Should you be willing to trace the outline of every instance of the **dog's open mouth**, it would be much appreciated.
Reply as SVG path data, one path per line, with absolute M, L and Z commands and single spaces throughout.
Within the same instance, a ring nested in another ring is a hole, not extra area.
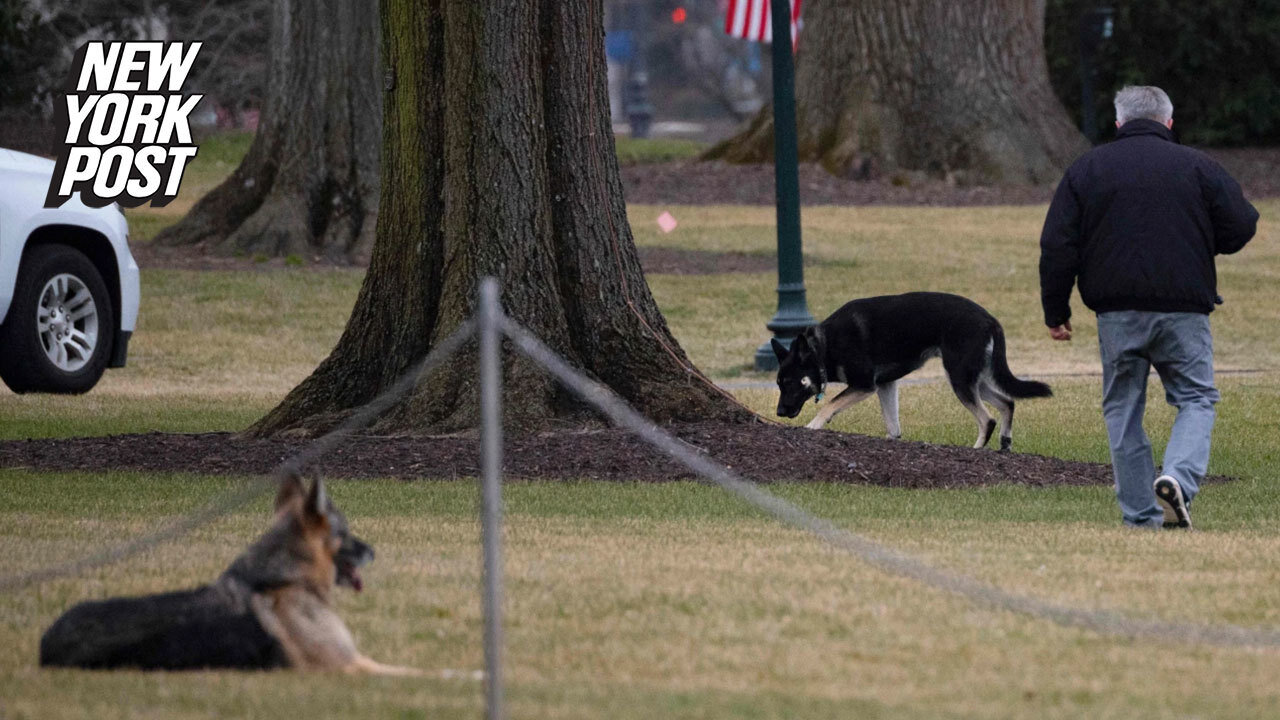
M 337 565 L 337 583 L 341 585 L 347 585 L 357 592 L 361 591 L 363 587 L 363 581 L 357 568 L 354 564 L 340 561 Z

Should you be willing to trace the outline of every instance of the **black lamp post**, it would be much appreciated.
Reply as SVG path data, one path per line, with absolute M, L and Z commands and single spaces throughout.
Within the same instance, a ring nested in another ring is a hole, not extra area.
M 798 183 L 798 148 L 795 109 L 794 74 L 790 22 L 790 0 L 772 0 L 772 52 L 777 220 L 778 305 L 776 315 L 765 325 L 781 343 L 788 347 L 797 335 L 815 322 L 807 307 L 803 270 Z M 778 362 L 769 342 L 765 342 L 755 353 L 754 366 L 757 371 L 777 370 Z

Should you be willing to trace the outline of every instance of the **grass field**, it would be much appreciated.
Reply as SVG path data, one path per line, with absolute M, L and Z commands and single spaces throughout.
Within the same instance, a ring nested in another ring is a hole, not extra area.
M 754 512 L 717 490 L 696 484 L 515 483 L 507 488 L 508 673 L 511 717 L 1257 718 L 1277 715 L 1276 650 L 1229 650 L 1102 636 L 991 610 L 877 571 Z M 838 523 L 946 568 L 1045 600 L 1169 620 L 1280 626 L 1280 510 L 1276 442 L 1280 405 L 1274 289 L 1280 266 L 1272 225 L 1266 222 L 1251 248 L 1219 266 L 1225 306 L 1213 316 L 1222 392 L 1212 469 L 1241 479 L 1208 489 L 1196 507 L 1196 534 L 1123 531 L 1109 488 L 998 488 L 964 491 L 901 491 L 849 486 L 777 486 L 776 491 Z M 0 718 L 185 718 L 297 714 L 309 717 L 476 717 L 480 707 L 479 547 L 474 483 L 427 479 L 421 482 L 337 481 L 331 490 L 359 533 L 379 549 L 364 594 L 342 593 L 340 606 L 362 648 L 377 659 L 434 671 L 428 681 L 230 673 L 167 674 L 42 672 L 34 663 L 40 630 L 79 599 L 179 588 L 212 579 L 265 524 L 266 501 L 123 564 L 1 596 Z M 193 272 L 143 269 L 144 300 L 128 368 L 110 372 L 96 391 L 79 399 L 0 395 L 0 438 L 241 428 L 259 416 L 323 358 L 341 331 L 361 279 L 359 270 Z M 1050 344 L 1038 316 L 1035 239 L 1044 208 L 807 208 L 803 214 L 811 308 L 820 318 L 851 297 L 920 288 L 963 292 L 990 308 L 1006 326 L 1014 371 L 1053 381 L 1056 398 L 1019 404 L 1015 449 L 1077 459 L 1105 461 L 1093 325 L 1077 303 L 1077 339 L 1069 345 Z M 57 562 L 147 531 L 246 480 L 118 472 L 97 476 L 0 469 L 0 576 Z M 766 380 L 745 370 L 772 310 L 774 278 L 766 273 L 648 278 L 674 332 L 697 365 L 727 384 Z M 769 208 L 634 206 L 631 220 L 639 244 L 769 253 L 773 215 Z M 973 422 L 941 382 L 904 387 L 901 416 L 907 438 L 968 445 Z M 837 430 L 882 434 L 878 408 L 867 402 L 832 423 Z M 1147 422 L 1159 446 L 1171 418 L 1155 386 Z M 763 413 L 776 401 L 771 390 L 742 387 L 738 396 Z M 148 212 L 130 214 L 137 237 L 163 224 Z M 681 220 L 677 233 L 663 235 L 653 221 L 665 209 Z M 234 148 L 200 155 L 206 161 L 234 167 Z M 210 188 L 219 175 L 211 164 L 193 176 Z M 1274 217 L 1280 202 L 1264 201 L 1263 218 Z

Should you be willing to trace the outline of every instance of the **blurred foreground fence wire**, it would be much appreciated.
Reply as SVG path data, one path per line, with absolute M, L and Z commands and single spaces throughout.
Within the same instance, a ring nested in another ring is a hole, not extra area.
M 176 539 L 233 511 L 263 494 L 276 488 L 281 478 L 290 472 L 300 470 L 323 456 L 354 431 L 367 425 L 388 409 L 413 386 L 422 373 L 438 365 L 456 352 L 474 331 L 474 321 L 467 320 L 434 348 L 418 363 L 403 374 L 396 383 L 370 402 L 358 409 L 330 432 L 312 442 L 297 455 L 283 462 L 272 474 L 253 480 L 245 487 L 230 491 L 152 533 L 144 535 L 66 563 L 7 576 L 0 577 L 0 592 L 10 591 L 38 583 L 69 576 L 124 560 L 156 546 Z

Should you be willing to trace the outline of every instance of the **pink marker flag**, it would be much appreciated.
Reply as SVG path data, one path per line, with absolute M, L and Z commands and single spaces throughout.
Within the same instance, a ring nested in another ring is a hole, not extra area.
M 657 219 L 657 223 L 662 231 L 665 233 L 670 233 L 677 227 L 678 223 L 676 219 L 668 212 L 663 212 Z

